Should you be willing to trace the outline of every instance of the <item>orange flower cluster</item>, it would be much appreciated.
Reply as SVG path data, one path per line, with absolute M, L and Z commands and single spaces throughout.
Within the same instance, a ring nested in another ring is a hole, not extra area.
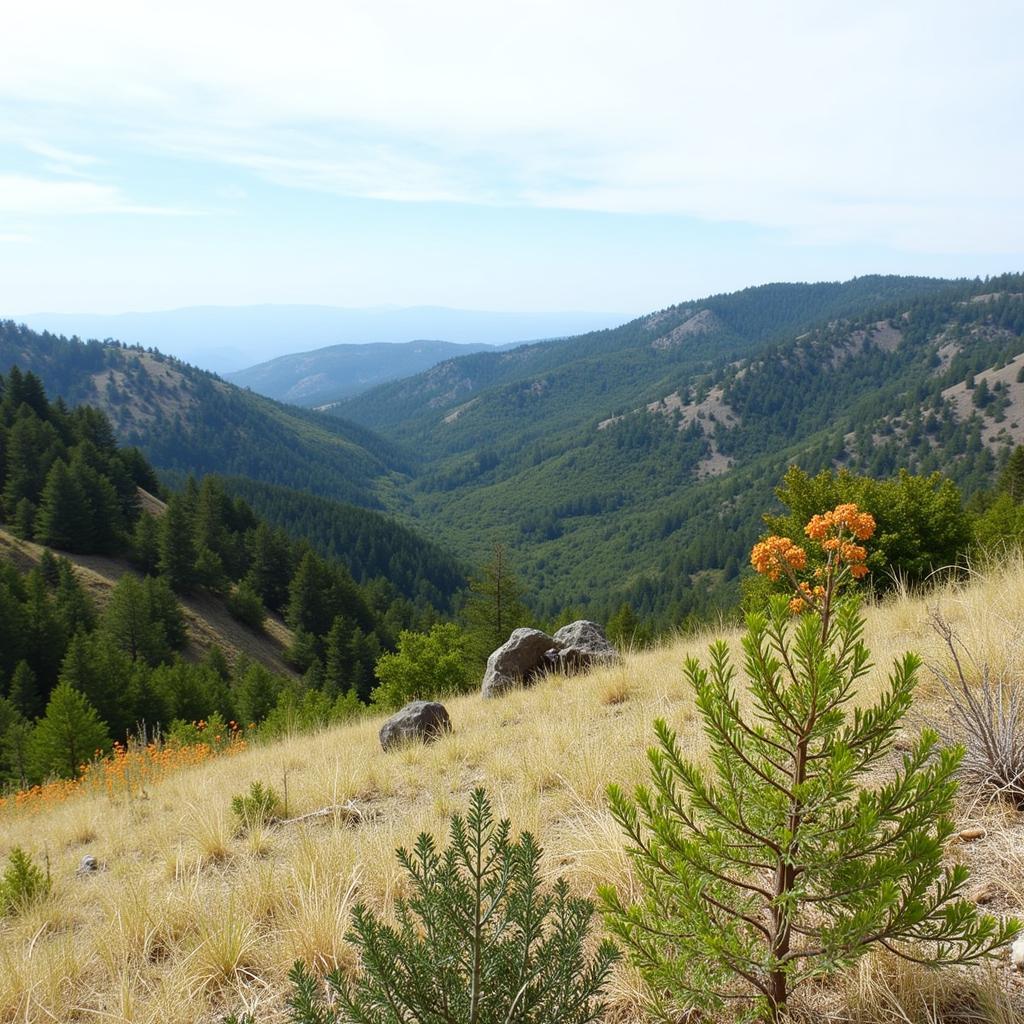
M 825 564 L 814 568 L 814 578 L 823 582 L 814 586 L 797 580 L 795 573 L 806 568 L 807 558 L 805 550 L 788 538 L 773 535 L 755 545 L 751 553 L 751 563 L 756 571 L 775 582 L 785 573 L 793 585 L 795 593 L 788 605 L 795 615 L 814 607 L 827 615 L 837 588 L 848 572 L 850 578 L 858 580 L 867 575 L 867 549 L 856 541 L 868 540 L 875 533 L 876 523 L 869 513 L 861 512 L 856 504 L 846 503 L 822 514 L 813 516 L 803 530 L 808 538 L 818 543 L 826 556 Z
M 804 529 L 806 534 L 812 540 L 823 541 L 829 534 L 847 532 L 860 541 L 869 539 L 874 533 L 876 525 L 874 518 L 869 513 L 861 512 L 855 503 L 839 504 L 835 509 L 822 514 L 813 516 Z
M 789 608 L 793 614 L 799 614 L 817 602 L 824 600 L 826 593 L 825 587 L 820 585 L 812 587 L 807 582 L 801 582 L 798 586 L 798 594 L 789 603 Z
M 246 748 L 246 742 L 235 726 L 222 744 L 222 736 L 215 737 L 217 747 L 203 742 L 180 746 L 171 746 L 159 742 L 122 744 L 115 743 L 112 751 L 107 757 L 98 757 L 82 767 L 79 777 L 71 780 L 61 779 L 19 791 L 6 798 L 0 797 L 0 811 L 13 810 L 35 812 L 82 794 L 105 794 L 112 798 L 121 795 L 132 797 L 139 795 L 147 787 L 182 769 L 201 764 L 217 756 L 235 754 Z
M 766 576 L 773 581 L 777 581 L 783 572 L 789 573 L 804 569 L 806 565 L 806 553 L 804 549 L 793 543 L 790 538 L 772 535 L 755 545 L 751 553 L 751 563 L 756 572 Z

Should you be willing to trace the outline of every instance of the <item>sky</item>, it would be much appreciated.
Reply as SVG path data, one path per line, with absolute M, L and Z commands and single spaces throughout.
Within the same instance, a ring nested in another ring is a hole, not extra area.
M 0 70 L 0 317 L 39 311 L 117 313 L 209 304 L 312 303 L 353 307 L 432 305 L 495 310 L 612 310 L 635 315 L 697 296 L 769 281 L 839 279 L 873 272 L 972 276 L 1024 269 L 1024 60 L 1024 6 L 1016 1 L 803 2 L 520 0 L 462 2 L 194 0 L 35 0 L 4 6 Z

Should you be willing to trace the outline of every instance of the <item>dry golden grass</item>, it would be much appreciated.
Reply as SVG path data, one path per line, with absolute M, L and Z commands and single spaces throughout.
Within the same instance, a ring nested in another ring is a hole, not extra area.
M 1 817 L 0 858 L 17 844 L 51 860 L 55 895 L 22 917 L 0 922 L 0 1022 L 71 1021 L 183 1024 L 218 1020 L 228 1010 L 255 1010 L 264 1021 L 283 1021 L 288 967 L 298 957 L 320 970 L 353 967 L 353 954 L 343 938 L 352 904 L 359 899 L 386 913 L 405 883 L 393 851 L 425 829 L 443 839 L 450 813 L 464 809 L 470 789 L 486 784 L 497 812 L 541 838 L 548 876 L 565 875 L 579 892 L 591 895 L 601 880 L 631 890 L 630 866 L 602 795 L 609 780 L 629 786 L 642 779 L 655 716 L 669 718 L 690 755 L 699 759 L 705 746 L 681 671 L 683 656 L 706 647 L 707 635 L 628 654 L 623 665 L 570 679 L 553 676 L 533 688 L 488 703 L 473 695 L 447 701 L 455 732 L 434 744 L 381 753 L 376 719 L 294 738 L 184 770 L 133 799 L 84 796 L 31 816 L 9 813 Z M 984 970 L 932 974 L 879 955 L 810 995 L 805 1010 L 824 1020 L 870 1024 L 1024 1020 L 1024 990 L 1004 961 Z M 937 605 L 971 649 L 997 669 L 1019 677 L 1024 669 L 1024 566 L 1019 561 L 959 586 L 944 586 L 926 598 L 903 594 L 867 612 L 867 637 L 878 667 L 861 690 L 866 701 L 883 685 L 889 662 L 908 647 L 937 662 L 944 655 L 928 624 L 929 610 Z M 975 867 L 972 887 L 994 912 L 1024 912 L 1024 822 L 1018 813 L 964 793 L 959 805 L 962 824 L 985 828 L 984 837 L 949 849 Z M 350 801 L 366 813 L 360 825 L 332 819 L 233 834 L 230 799 L 258 779 L 281 791 L 287 773 L 290 815 Z M 638 978 L 623 966 L 611 985 L 615 1020 L 640 1021 Z M 910 732 L 941 715 L 940 691 L 925 673 Z M 78 878 L 74 869 L 86 851 L 98 857 L 104 870 Z

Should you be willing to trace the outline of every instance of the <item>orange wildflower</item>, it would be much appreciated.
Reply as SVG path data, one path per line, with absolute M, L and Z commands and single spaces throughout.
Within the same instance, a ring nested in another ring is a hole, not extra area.
M 790 538 L 773 535 L 756 544 L 751 553 L 751 563 L 756 572 L 765 575 L 773 581 L 778 580 L 783 571 L 801 570 L 806 567 L 806 553 L 804 549 L 793 543 Z

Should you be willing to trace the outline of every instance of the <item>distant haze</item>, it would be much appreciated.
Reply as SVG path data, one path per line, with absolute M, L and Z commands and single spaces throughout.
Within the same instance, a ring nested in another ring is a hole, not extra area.
M 35 313 L 13 317 L 34 329 L 91 339 L 112 339 L 154 348 L 200 367 L 222 373 L 242 369 L 276 357 L 338 344 L 391 343 L 427 339 L 477 345 L 494 345 L 572 335 L 614 326 L 631 318 L 629 314 L 574 311 L 542 313 L 463 310 L 432 306 L 412 307 L 349 308 L 305 305 L 267 305 L 230 307 L 204 306 L 144 313 L 104 314 Z

